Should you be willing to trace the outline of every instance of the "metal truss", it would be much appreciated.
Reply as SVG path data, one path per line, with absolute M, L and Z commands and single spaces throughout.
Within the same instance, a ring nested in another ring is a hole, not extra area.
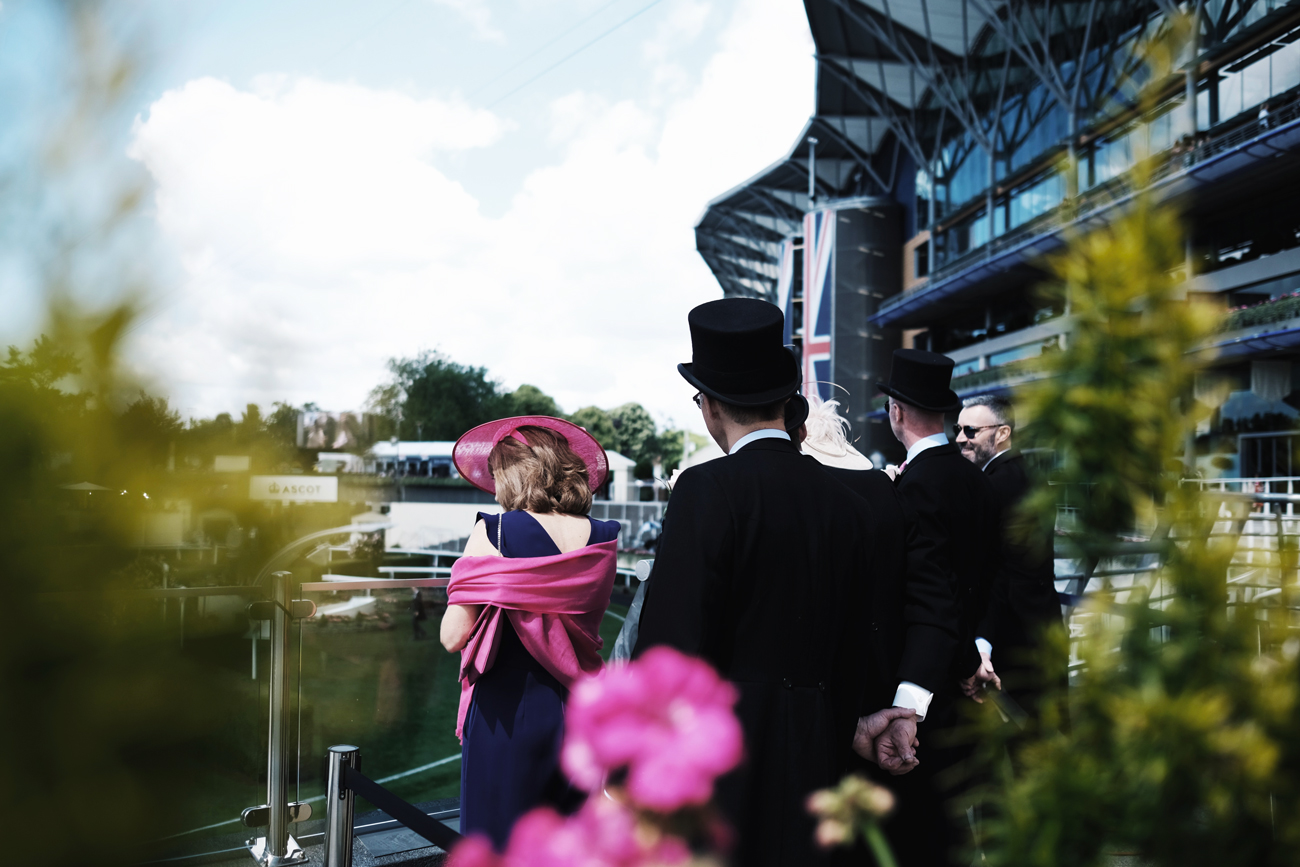
M 696 228 L 697 246 L 727 293 L 770 297 L 775 286 L 779 237 L 800 232 L 811 169 L 804 140 L 813 135 L 818 140 L 813 188 L 819 200 L 896 193 L 903 171 L 924 172 L 933 192 L 946 185 L 967 160 L 982 157 L 985 180 L 982 206 L 991 221 L 999 186 L 1006 187 L 1013 165 L 1038 171 L 1055 148 L 1074 153 L 1091 130 L 1133 113 L 1138 92 L 1145 83 L 1146 48 L 1174 11 L 1193 12 L 1199 23 L 1196 46 L 1186 59 L 1193 84 L 1198 62 L 1230 47 L 1263 18 L 1300 10 L 1300 0 L 1133 0 L 804 0 L 818 54 L 817 110 L 784 160 L 743 186 L 714 201 Z M 936 192 L 930 193 L 930 213 L 918 217 L 918 224 L 936 224 Z M 1076 195 L 1076 176 L 1067 178 L 1067 195 Z M 1051 141 L 1044 145 L 1044 124 L 1050 124 Z

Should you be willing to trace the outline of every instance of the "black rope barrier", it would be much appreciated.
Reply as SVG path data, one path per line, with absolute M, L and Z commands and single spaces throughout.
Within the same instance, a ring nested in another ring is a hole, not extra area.
M 448 852 L 463 836 L 441 822 L 431 817 L 356 770 L 343 765 L 342 784 L 384 812 L 393 819 L 433 844 Z

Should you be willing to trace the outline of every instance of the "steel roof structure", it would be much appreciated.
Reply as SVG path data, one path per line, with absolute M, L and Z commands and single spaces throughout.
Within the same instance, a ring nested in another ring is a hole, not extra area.
M 989 164 L 985 196 L 1028 174 L 1052 164 L 1065 151 L 1134 115 L 1136 92 L 1146 84 L 1148 38 L 1169 26 L 1170 0 L 804 0 L 817 61 L 815 111 L 787 155 L 751 179 L 711 201 L 695 227 L 697 248 L 727 294 L 774 299 L 779 241 L 800 232 L 802 217 L 815 201 L 889 194 L 903 202 L 917 177 L 941 185 L 965 159 L 1005 160 L 1002 173 Z M 1300 0 L 1199 0 L 1198 64 L 1230 51 L 1252 31 L 1298 13 Z M 952 218 L 932 212 L 916 217 L 918 229 Z M 955 207 L 976 208 L 985 204 L 978 198 Z

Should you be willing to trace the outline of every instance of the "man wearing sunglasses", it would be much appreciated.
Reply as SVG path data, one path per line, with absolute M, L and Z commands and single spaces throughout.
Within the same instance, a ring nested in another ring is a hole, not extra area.
M 981 658 L 980 669 L 961 686 L 966 695 L 981 702 L 980 690 L 987 686 L 1003 689 L 1033 720 L 1037 720 L 1043 683 L 1041 674 L 1042 638 L 1048 626 L 1061 623 L 1061 611 L 1055 587 L 1051 537 L 1038 539 L 1036 544 L 1021 540 L 1014 527 L 1016 508 L 1031 486 L 1024 458 L 1010 446 L 1016 422 L 1011 402 L 1004 396 L 987 394 L 966 399 L 954 430 L 956 443 L 964 457 L 984 472 L 995 492 L 1002 521 L 1002 553 L 986 615 L 978 625 L 976 642 Z

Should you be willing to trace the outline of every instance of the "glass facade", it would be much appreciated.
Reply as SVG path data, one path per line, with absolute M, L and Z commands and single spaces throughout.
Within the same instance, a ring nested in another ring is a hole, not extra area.
M 1066 198 L 1068 186 L 1052 151 L 1064 152 L 1069 126 L 1067 113 L 1042 84 L 1005 100 L 997 122 L 982 135 L 997 141 L 997 154 L 990 167 L 987 149 L 968 131 L 959 132 L 941 149 L 933 180 L 923 167 L 916 172 L 919 223 L 923 224 L 933 195 L 934 230 L 932 268 L 941 268 L 1052 211 Z M 1267 122 L 1266 104 L 1300 88 L 1300 33 L 1299 29 L 1271 41 L 1240 59 L 1224 66 L 1200 82 L 1197 104 L 1197 127 L 1200 132 L 1231 123 Z M 1084 192 L 1120 178 L 1143 156 L 1166 153 L 1183 143 L 1191 128 L 1181 91 L 1149 116 L 1095 139 L 1078 154 L 1078 190 Z M 1094 92 L 1107 94 L 1098 109 L 1079 119 L 1080 128 L 1128 110 L 1143 78 L 1110 61 L 1118 54 L 1095 49 L 1088 54 L 1086 84 Z M 1042 160 L 1052 162 L 1040 172 L 1015 184 L 1010 191 L 998 193 L 990 221 L 986 201 L 991 172 L 995 182 L 1002 181 Z M 1272 7 L 1261 3 L 1236 28 L 1245 28 Z M 1073 75 L 1072 64 L 1062 64 L 1061 75 L 1067 79 Z M 1141 33 L 1129 39 L 1126 51 L 1134 51 Z

